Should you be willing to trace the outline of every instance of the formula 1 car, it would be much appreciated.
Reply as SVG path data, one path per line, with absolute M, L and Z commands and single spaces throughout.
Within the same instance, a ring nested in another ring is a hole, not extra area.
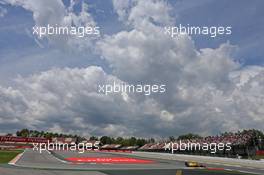
M 186 167 L 207 167 L 203 164 L 201 164 L 197 162 L 193 161 L 186 161 L 185 164 Z

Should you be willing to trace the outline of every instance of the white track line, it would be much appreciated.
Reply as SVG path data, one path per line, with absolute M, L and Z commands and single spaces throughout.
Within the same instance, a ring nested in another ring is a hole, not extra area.
M 25 152 L 25 149 L 23 152 L 19 154 L 8 163 L 9 164 L 11 165 L 15 165 L 18 160 L 21 159 L 21 158 Z

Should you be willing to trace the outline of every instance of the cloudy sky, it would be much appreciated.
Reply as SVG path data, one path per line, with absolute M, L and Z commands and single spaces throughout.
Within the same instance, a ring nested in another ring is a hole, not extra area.
M 198 133 L 204 135 L 217 134 L 221 132 L 252 128 L 263 130 L 264 120 L 264 19 L 264 1 L 260 0 L 242 1 L 214 0 L 189 0 L 185 1 L 179 0 L 97 0 L 0 0 L 0 133 L 14 132 L 19 129 L 25 128 L 81 134 L 86 136 L 91 135 L 130 136 L 151 137 L 175 136 L 189 132 Z M 32 27 L 36 25 L 58 24 L 63 25 L 68 23 L 78 26 L 92 24 L 100 27 L 101 37 L 93 38 L 89 37 L 79 38 L 67 36 L 53 37 L 49 36 L 41 38 L 32 35 Z M 129 94 L 125 96 L 121 93 L 106 95 L 98 93 L 98 85 L 111 83 L 116 81 L 132 84 L 166 84 L 167 90 L 164 94 L 146 96 L 138 94 Z M 183 35 L 174 38 L 164 35 L 163 30 L 165 26 L 176 26 L 180 24 L 200 26 L 232 26 L 232 35 L 212 37 L 197 35 L 193 36 Z

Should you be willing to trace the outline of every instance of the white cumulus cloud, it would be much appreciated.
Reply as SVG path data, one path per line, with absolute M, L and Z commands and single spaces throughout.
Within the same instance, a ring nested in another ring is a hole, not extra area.
M 25 127 L 38 128 L 57 131 L 72 132 L 84 134 L 107 135 L 165 136 L 182 134 L 188 132 L 194 132 L 204 134 L 214 134 L 223 131 L 230 131 L 247 128 L 263 129 L 264 117 L 263 107 L 264 103 L 264 68 L 260 66 L 254 66 L 242 67 L 231 55 L 237 48 L 227 42 L 214 49 L 210 48 L 197 49 L 191 37 L 187 35 L 181 35 L 173 39 L 164 34 L 163 27 L 172 23 L 173 19 L 170 15 L 170 5 L 165 1 L 152 0 L 142 1 L 132 0 L 120 1 L 114 0 L 113 3 L 120 20 L 130 26 L 128 30 L 123 30 L 112 35 L 105 36 L 96 43 L 96 50 L 111 69 L 111 71 L 104 71 L 102 67 L 94 66 L 83 68 L 68 68 L 60 69 L 56 68 L 29 76 L 18 78 L 14 87 L 0 87 L 0 120 L 8 123 L 13 129 Z M 10 3 L 21 6 L 32 11 L 36 21 L 54 21 L 65 22 L 75 20 L 76 22 L 93 21 L 91 17 L 86 13 L 76 16 L 71 12 L 72 6 L 66 9 L 60 1 L 45 1 L 47 7 L 41 7 L 31 0 L 23 1 L 10 1 Z M 128 94 L 120 93 L 105 95 L 98 92 L 98 84 L 110 84 L 115 81 L 133 84 L 166 84 L 166 90 L 164 94 L 147 96 L 136 94 Z M 58 11 L 52 8 L 50 13 L 58 13 L 57 19 L 50 19 L 48 13 L 49 6 L 55 2 Z M 4 132 L 11 129 L 6 127 L 1 121 L 0 126 Z M 87 43 L 78 43 L 85 47 Z M 37 13 L 37 8 L 44 8 Z

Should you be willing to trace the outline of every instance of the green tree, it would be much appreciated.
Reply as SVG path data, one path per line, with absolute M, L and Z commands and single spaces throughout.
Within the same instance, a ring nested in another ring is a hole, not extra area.
M 134 137 L 131 137 L 129 140 L 129 146 L 135 146 L 137 141 L 138 140 Z
M 182 135 L 181 134 L 178 138 L 178 140 L 194 139 L 198 139 L 203 138 L 201 136 L 196 134 L 191 133 L 187 133 L 189 134 Z
M 137 139 L 136 145 L 140 147 L 146 144 L 148 142 L 144 139 Z
M 91 135 L 90 140 L 98 141 L 98 137 L 94 136 L 92 136 Z
M 174 142 L 176 140 L 174 136 L 170 136 L 169 139 L 170 142 Z
M 112 140 L 111 137 L 106 136 L 102 136 L 100 139 L 100 142 L 103 144 L 112 144 Z
M 30 132 L 29 131 L 28 129 L 23 129 L 15 134 L 17 134 L 17 136 L 24 137 L 29 137 Z

